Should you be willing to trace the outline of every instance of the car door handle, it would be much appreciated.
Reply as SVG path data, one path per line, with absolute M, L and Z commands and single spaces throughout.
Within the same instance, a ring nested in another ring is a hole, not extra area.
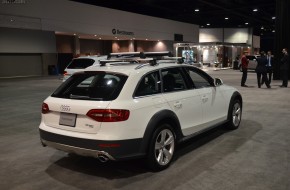
M 174 105 L 174 107 L 179 108 L 181 108 L 182 107 L 182 103 L 180 102 L 175 102 Z
M 202 99 L 203 104 L 204 103 L 208 101 L 208 97 L 207 96 L 203 96 Z

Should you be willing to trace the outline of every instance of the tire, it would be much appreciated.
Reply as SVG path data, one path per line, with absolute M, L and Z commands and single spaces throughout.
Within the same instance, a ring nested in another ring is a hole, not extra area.
M 228 121 L 229 119 L 227 126 L 227 128 L 233 130 L 238 128 L 240 124 L 242 116 L 242 107 L 241 103 L 238 99 L 234 99 L 230 104 L 228 115 Z
M 166 169 L 170 164 L 172 162 L 175 150 L 176 142 L 176 136 L 173 129 L 172 128 L 169 124 L 163 124 L 156 128 L 156 129 L 153 133 L 152 139 L 149 143 L 149 148 L 146 161 L 149 168 L 154 171 L 160 171 Z

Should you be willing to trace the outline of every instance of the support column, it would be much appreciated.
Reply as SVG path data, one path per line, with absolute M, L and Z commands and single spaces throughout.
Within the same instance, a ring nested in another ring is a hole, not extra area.
M 80 53 L 80 43 L 79 38 L 80 37 L 76 36 L 74 38 L 74 55 L 79 55 Z
M 273 78 L 276 79 L 280 79 L 280 61 L 283 55 L 282 54 L 282 49 L 284 48 L 288 48 L 288 53 L 290 50 L 290 24 L 289 26 L 290 20 L 290 1 L 288 0 L 276 0 L 276 16 L 275 23 L 275 46 L 274 53 L 275 59 L 274 72 Z

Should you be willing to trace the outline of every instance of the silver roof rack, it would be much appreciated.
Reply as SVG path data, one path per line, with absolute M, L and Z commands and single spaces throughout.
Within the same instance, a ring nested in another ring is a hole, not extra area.
M 173 57 L 171 52 L 169 51 L 163 51 L 159 52 L 128 52 L 114 53 L 110 53 L 107 60 L 101 60 L 100 63 L 101 66 L 105 66 L 108 62 L 111 65 L 124 65 L 140 63 L 143 64 L 138 66 L 134 69 L 139 69 L 147 65 L 154 66 L 160 63 L 182 63 L 184 62 L 182 57 Z
M 140 57 L 140 52 L 121 52 L 117 53 L 111 53 L 106 57 L 109 59 L 123 58 L 127 58 Z

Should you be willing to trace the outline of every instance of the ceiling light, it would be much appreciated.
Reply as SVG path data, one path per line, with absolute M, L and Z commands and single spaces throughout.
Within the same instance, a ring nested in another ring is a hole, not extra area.
M 75 32 L 73 35 L 76 36 Z
M 246 25 L 250 24 L 246 22 L 245 25 Z
M 146 41 L 148 40 L 147 38 Z
M 230 18 L 226 17 L 225 16 L 225 20 L 228 20 Z
M 101 40 L 103 38 L 98 38 Z
M 195 9 L 195 12 L 199 12 L 199 9 Z
M 276 30 L 272 30 L 273 34 L 275 31 Z
M 271 18 L 273 19 L 273 20 L 277 18 L 275 16 Z
M 211 24 L 207 23 L 207 27 L 208 26 Z
M 253 8 L 253 12 L 257 12 L 259 10 L 255 8 L 254 10 Z
M 263 30 L 264 28 L 262 25 L 261 29 Z
M 96 37 L 98 35 L 93 35 Z

